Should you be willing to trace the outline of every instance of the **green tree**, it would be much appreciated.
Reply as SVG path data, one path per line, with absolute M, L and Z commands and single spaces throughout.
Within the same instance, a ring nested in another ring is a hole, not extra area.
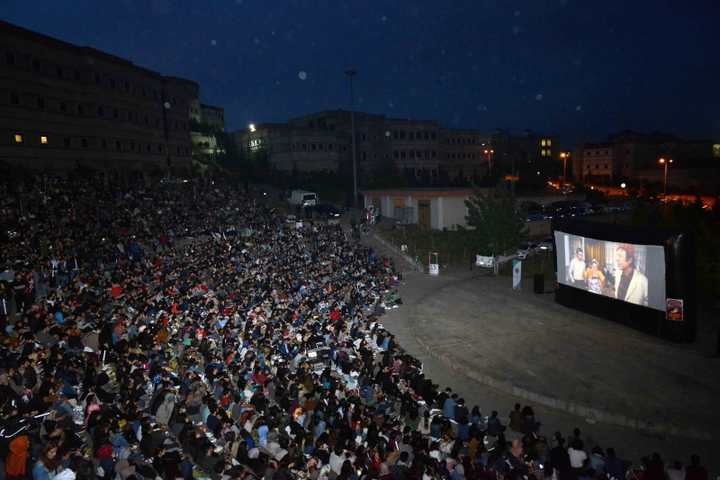
M 484 191 L 476 187 L 472 196 L 465 203 L 468 210 L 466 217 L 467 225 L 472 228 L 467 229 L 468 245 L 481 255 L 502 255 L 511 251 L 527 238 L 527 228 L 525 224 L 524 216 L 518 208 L 515 200 L 505 188 L 499 187 Z
M 392 158 L 382 158 L 371 169 L 370 174 L 366 180 L 361 182 L 367 188 L 375 189 L 390 188 L 404 188 L 408 186 L 407 178 L 400 172 Z

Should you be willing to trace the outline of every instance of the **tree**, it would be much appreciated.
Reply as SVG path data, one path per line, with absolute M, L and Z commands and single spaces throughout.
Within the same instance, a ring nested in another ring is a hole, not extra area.
M 527 238 L 527 230 L 524 217 L 518 208 L 515 200 L 506 189 L 499 186 L 494 189 L 484 191 L 476 187 L 472 197 L 465 201 L 468 212 L 466 219 L 468 226 L 473 228 L 468 230 L 468 243 L 478 254 L 490 256 L 506 254 L 516 248 L 518 244 Z

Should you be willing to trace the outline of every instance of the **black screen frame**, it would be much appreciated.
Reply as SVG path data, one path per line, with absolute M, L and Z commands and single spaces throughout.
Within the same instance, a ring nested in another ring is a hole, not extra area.
M 558 268 L 557 253 L 553 258 L 555 273 L 555 300 L 565 306 L 612 320 L 650 334 L 676 342 L 690 342 L 695 339 L 696 329 L 696 286 L 694 264 L 694 244 L 692 236 L 687 232 L 647 227 L 637 227 L 614 223 L 609 223 L 572 219 L 558 219 L 552 221 L 551 232 L 554 243 L 556 238 L 555 231 L 598 240 L 611 242 L 661 246 L 665 249 L 665 298 L 683 298 L 684 321 L 680 322 L 667 321 L 665 312 L 596 294 L 557 282 Z M 556 252 L 559 245 L 555 245 Z

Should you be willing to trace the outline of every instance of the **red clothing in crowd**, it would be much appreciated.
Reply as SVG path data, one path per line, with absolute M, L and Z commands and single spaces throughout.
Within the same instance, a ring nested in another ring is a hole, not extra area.
M 113 284 L 111 288 L 111 296 L 115 299 L 119 298 L 122 295 L 123 291 L 122 287 L 118 284 Z

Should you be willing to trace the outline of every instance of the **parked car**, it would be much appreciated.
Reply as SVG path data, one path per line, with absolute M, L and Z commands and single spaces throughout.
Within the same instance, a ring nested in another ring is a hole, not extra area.
M 531 222 L 544 220 L 546 219 L 546 215 L 542 212 L 529 212 L 526 217 L 526 222 Z
M 334 219 L 342 217 L 342 211 L 331 204 L 318 204 L 311 208 L 312 215 L 319 218 L 328 219 Z
M 552 252 L 554 249 L 554 242 L 553 238 L 549 237 L 545 239 L 544 239 L 538 243 L 537 248 L 538 250 L 543 251 L 547 251 Z
M 516 254 L 519 259 L 525 259 L 535 251 L 537 247 L 537 244 L 530 242 L 524 242 L 519 245 Z

